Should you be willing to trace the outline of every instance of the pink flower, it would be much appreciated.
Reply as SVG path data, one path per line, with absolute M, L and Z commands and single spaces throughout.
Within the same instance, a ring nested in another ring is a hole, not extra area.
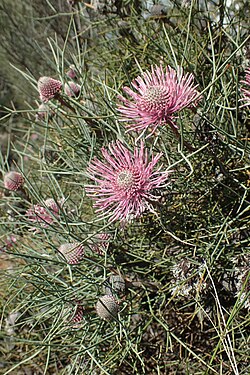
M 193 82 L 194 78 L 192 74 L 183 74 L 182 68 L 178 67 L 177 71 L 167 66 L 165 72 L 162 66 L 151 67 L 151 71 L 146 71 L 139 76 L 131 83 L 135 90 L 135 92 L 128 87 L 123 88 L 124 92 L 130 96 L 133 100 L 129 100 L 120 95 L 119 99 L 125 104 L 118 106 L 118 110 L 122 115 L 124 121 L 132 122 L 128 127 L 128 131 L 144 132 L 151 127 L 151 134 L 155 131 L 157 127 L 166 124 L 170 124 L 175 127 L 174 121 L 176 113 L 185 108 L 190 108 L 196 106 L 199 94 Z
M 130 219 L 140 217 L 147 207 L 150 209 L 150 202 L 158 198 L 152 194 L 154 189 L 163 187 L 163 183 L 168 179 L 168 172 L 161 172 L 160 169 L 152 171 L 162 155 L 160 154 L 151 157 L 153 159 L 149 161 L 148 153 L 143 142 L 141 142 L 140 148 L 135 148 L 133 153 L 126 148 L 123 144 L 118 141 L 110 144 L 108 150 L 103 148 L 102 152 L 105 162 L 100 161 L 96 158 L 91 162 L 87 170 L 89 176 L 97 185 L 89 185 L 85 188 L 87 193 L 95 202 L 94 206 L 97 207 L 97 212 L 102 212 L 102 216 L 110 215 L 110 220 L 130 221 Z
M 44 103 L 55 97 L 60 91 L 62 87 L 62 83 L 59 81 L 52 78 L 43 76 L 44 77 L 40 77 L 38 81 L 38 89 L 40 96 L 40 98 Z
M 60 203 L 58 203 L 53 199 L 48 199 L 44 201 L 44 206 L 38 205 L 40 204 L 34 205 L 26 211 L 26 216 L 29 221 L 38 224 L 42 228 L 46 228 L 50 225 L 55 221 L 55 219 L 59 217 Z M 34 227 L 30 230 L 34 230 L 37 231 L 37 227 Z
M 15 171 L 11 171 L 4 175 L 4 187 L 9 190 L 14 191 L 16 191 L 22 187 L 24 183 L 24 179 L 21 173 Z
M 241 90 L 243 94 L 243 98 L 242 100 L 246 101 L 245 106 L 248 105 L 250 105 L 250 68 L 247 68 L 245 74 L 245 80 L 240 81 L 248 87 L 246 88 L 241 88 Z

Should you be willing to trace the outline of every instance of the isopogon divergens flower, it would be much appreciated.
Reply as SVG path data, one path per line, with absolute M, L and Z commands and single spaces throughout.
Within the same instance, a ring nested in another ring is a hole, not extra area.
M 176 115 L 180 110 L 197 106 L 199 94 L 193 81 L 194 79 L 193 74 L 184 74 L 180 66 L 176 70 L 167 65 L 165 71 L 161 65 L 159 66 L 151 66 L 151 70 L 146 71 L 131 82 L 134 91 L 128 87 L 123 88 L 124 92 L 131 97 L 131 100 L 119 95 L 119 98 L 124 104 L 117 107 L 122 116 L 121 120 L 131 122 L 127 127 L 128 131 L 144 132 L 150 128 L 151 134 L 155 131 L 158 126 L 168 124 L 172 127 L 178 128 L 174 121 Z
M 132 152 L 118 141 L 108 145 L 108 149 L 102 148 L 102 155 L 105 160 L 104 162 L 94 158 L 87 169 L 88 175 L 96 184 L 86 186 L 86 192 L 95 202 L 94 206 L 97 208 L 97 212 L 101 212 L 101 216 L 109 215 L 109 221 L 118 220 L 126 222 L 134 218 L 140 217 L 145 210 L 151 208 L 151 202 L 158 198 L 153 194 L 153 190 L 157 188 L 163 188 L 168 178 L 168 173 L 161 170 L 161 165 L 155 171 L 154 169 L 162 154 L 157 154 L 156 156 L 152 155 L 150 162 L 148 153 L 142 141 L 141 145 Z

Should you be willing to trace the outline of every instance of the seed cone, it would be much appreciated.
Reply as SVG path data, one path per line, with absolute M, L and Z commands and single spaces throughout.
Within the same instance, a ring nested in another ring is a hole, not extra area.
M 100 297 L 96 305 L 96 311 L 99 317 L 107 321 L 114 319 L 117 315 L 119 310 L 119 305 L 116 299 L 111 295 L 105 295 L 101 297 Z
M 21 173 L 15 171 L 11 171 L 4 175 L 4 187 L 9 190 L 12 191 L 16 191 L 22 187 L 24 183 L 24 179 Z

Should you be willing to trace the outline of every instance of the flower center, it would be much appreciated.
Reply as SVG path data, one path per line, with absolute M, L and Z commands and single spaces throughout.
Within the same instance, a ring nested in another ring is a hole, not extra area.
M 170 95 L 169 91 L 166 87 L 158 85 L 159 86 L 152 86 L 146 89 L 146 90 L 142 98 L 142 103 L 141 103 L 144 110 L 149 111 L 160 111 L 165 110 L 168 106 Z
M 122 171 L 118 173 L 117 178 L 116 180 L 117 184 L 120 188 L 127 189 L 131 188 L 134 184 L 134 176 L 132 171 L 128 170 L 122 170 Z

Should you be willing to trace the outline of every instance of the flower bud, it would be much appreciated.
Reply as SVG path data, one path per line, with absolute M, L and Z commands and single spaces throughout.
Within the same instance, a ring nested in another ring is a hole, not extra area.
M 119 305 L 116 299 L 111 295 L 105 295 L 101 297 L 100 297 L 96 305 L 96 311 L 99 317 L 107 321 L 114 319 L 117 315 L 119 310 Z
M 81 261 L 84 254 L 84 247 L 80 243 L 76 242 L 72 243 L 66 243 L 61 245 L 58 249 L 60 253 L 64 256 L 68 264 L 74 265 L 79 263 Z
M 44 77 L 40 77 L 38 81 L 38 90 L 40 95 L 40 99 L 44 102 L 46 102 L 51 99 L 55 97 L 57 93 L 61 90 L 62 86 L 62 83 L 59 81 L 49 77 L 43 76 Z
M 4 187 L 9 190 L 14 191 L 16 191 L 22 187 L 24 183 L 24 179 L 21 173 L 15 171 L 11 171 L 4 175 Z

